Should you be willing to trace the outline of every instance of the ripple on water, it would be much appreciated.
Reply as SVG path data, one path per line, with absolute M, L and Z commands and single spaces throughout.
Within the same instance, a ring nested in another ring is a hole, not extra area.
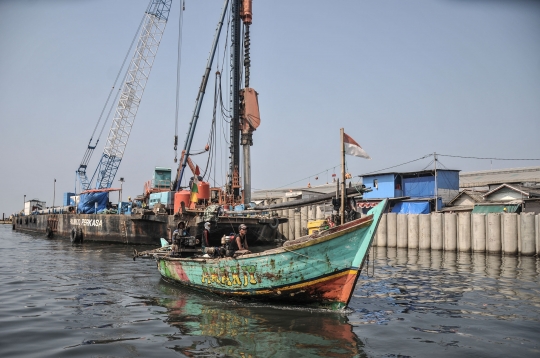
M 0 308 L 0 357 L 78 357 L 101 356 L 136 357 L 157 356 L 320 357 L 493 356 L 540 356 L 536 334 L 540 329 L 540 290 L 537 258 L 507 259 L 483 255 L 412 252 L 405 250 L 379 250 L 373 253 L 368 276 L 362 273 L 348 309 L 340 313 L 247 301 L 231 301 L 173 286 L 161 280 L 152 260 L 132 260 L 133 247 L 92 243 L 74 246 L 61 239 L 48 240 L 39 235 L 15 233 L 0 228 L 0 284 L 3 292 Z

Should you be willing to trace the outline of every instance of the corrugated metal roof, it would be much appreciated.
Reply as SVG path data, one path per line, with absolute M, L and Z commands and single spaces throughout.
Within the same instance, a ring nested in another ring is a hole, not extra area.
M 474 187 L 478 187 L 495 184 L 512 183 L 518 183 L 533 182 L 540 183 L 540 166 L 535 167 L 527 167 L 492 170 L 469 172 L 460 172 L 460 188 Z
M 452 205 L 457 199 L 463 195 L 468 195 L 475 202 L 481 202 L 484 200 L 483 195 L 487 192 L 485 191 L 484 191 L 462 190 L 454 199 L 452 199 L 448 204 L 448 205 Z
M 481 202 L 484 200 L 483 195 L 486 193 L 477 191 L 466 190 L 465 193 L 469 196 L 476 202 Z
M 509 188 L 518 192 L 520 192 L 529 197 L 540 197 L 540 188 L 536 188 L 526 187 L 521 185 L 511 184 L 513 185 L 507 184 L 501 184 L 501 185 L 494 189 L 484 194 L 483 197 L 485 198 L 504 187 Z
M 361 178 L 365 177 L 378 176 L 392 174 L 398 174 L 404 176 L 412 176 L 425 175 L 429 174 L 434 175 L 434 169 L 430 169 L 428 170 L 423 170 L 407 172 L 380 172 L 368 173 L 360 175 Z M 438 172 L 460 172 L 460 170 L 454 169 L 437 169 Z
M 336 191 L 336 183 L 330 183 L 317 186 L 305 187 L 297 187 L 285 188 L 262 190 L 257 190 L 252 192 L 252 200 L 260 200 L 274 198 L 281 198 L 286 197 L 286 193 L 294 193 L 298 192 L 298 195 L 314 195 L 329 194 Z M 358 186 L 359 188 L 363 185 L 360 183 L 352 183 L 351 186 L 352 187 Z M 341 184 L 340 189 L 341 191 Z

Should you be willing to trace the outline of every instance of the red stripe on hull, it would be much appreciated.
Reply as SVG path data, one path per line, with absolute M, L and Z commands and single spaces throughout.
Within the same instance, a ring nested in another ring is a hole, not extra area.
M 311 295 L 316 295 L 324 299 L 323 301 L 339 302 L 345 305 L 347 304 L 354 288 L 358 271 L 356 270 L 350 270 L 346 273 L 321 282 L 318 282 L 312 285 L 308 284 L 305 290 Z

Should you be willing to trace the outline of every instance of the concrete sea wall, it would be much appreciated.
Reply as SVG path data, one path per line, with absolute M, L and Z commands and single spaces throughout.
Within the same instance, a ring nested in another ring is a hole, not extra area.
M 537 255 L 540 250 L 540 216 L 533 213 L 523 213 L 519 214 L 511 213 L 502 214 L 496 213 L 483 214 L 457 213 L 406 214 L 387 213 L 383 215 L 374 239 L 373 245 L 377 247 L 418 249 L 471 252 L 501 253 L 507 255 Z
M 533 213 L 496 213 L 482 214 L 460 213 L 402 214 L 388 213 L 383 215 L 376 233 L 373 244 L 374 247 L 438 250 L 453 252 L 481 252 L 511 255 L 535 255 L 540 253 L 540 216 Z M 322 212 L 319 205 L 307 205 L 299 208 L 276 210 L 277 215 L 288 218 L 289 222 L 279 225 L 278 229 L 289 241 L 307 234 L 307 222 L 313 220 L 322 220 L 332 212 Z M 282 201 L 290 201 L 295 199 L 289 198 Z

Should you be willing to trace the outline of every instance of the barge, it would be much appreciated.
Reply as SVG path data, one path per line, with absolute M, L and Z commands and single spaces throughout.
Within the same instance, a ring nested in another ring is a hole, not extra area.
M 160 238 L 170 239 L 180 221 L 186 223 L 191 235 L 200 240 L 204 226 L 204 216 L 194 213 L 188 217 L 181 215 L 141 214 L 124 215 L 120 214 L 82 214 L 57 213 L 53 214 L 34 214 L 14 217 L 12 223 L 13 230 L 41 233 L 46 237 L 65 237 L 77 242 L 88 241 L 108 242 L 125 244 L 160 245 Z M 240 224 L 246 224 L 250 229 L 248 238 L 250 245 L 259 246 L 266 246 L 278 244 L 284 241 L 284 237 L 277 231 L 277 226 L 286 219 L 271 218 L 263 216 L 235 216 L 223 215 L 212 220 L 213 226 L 210 237 L 211 243 L 218 244 L 222 236 L 235 232 Z

